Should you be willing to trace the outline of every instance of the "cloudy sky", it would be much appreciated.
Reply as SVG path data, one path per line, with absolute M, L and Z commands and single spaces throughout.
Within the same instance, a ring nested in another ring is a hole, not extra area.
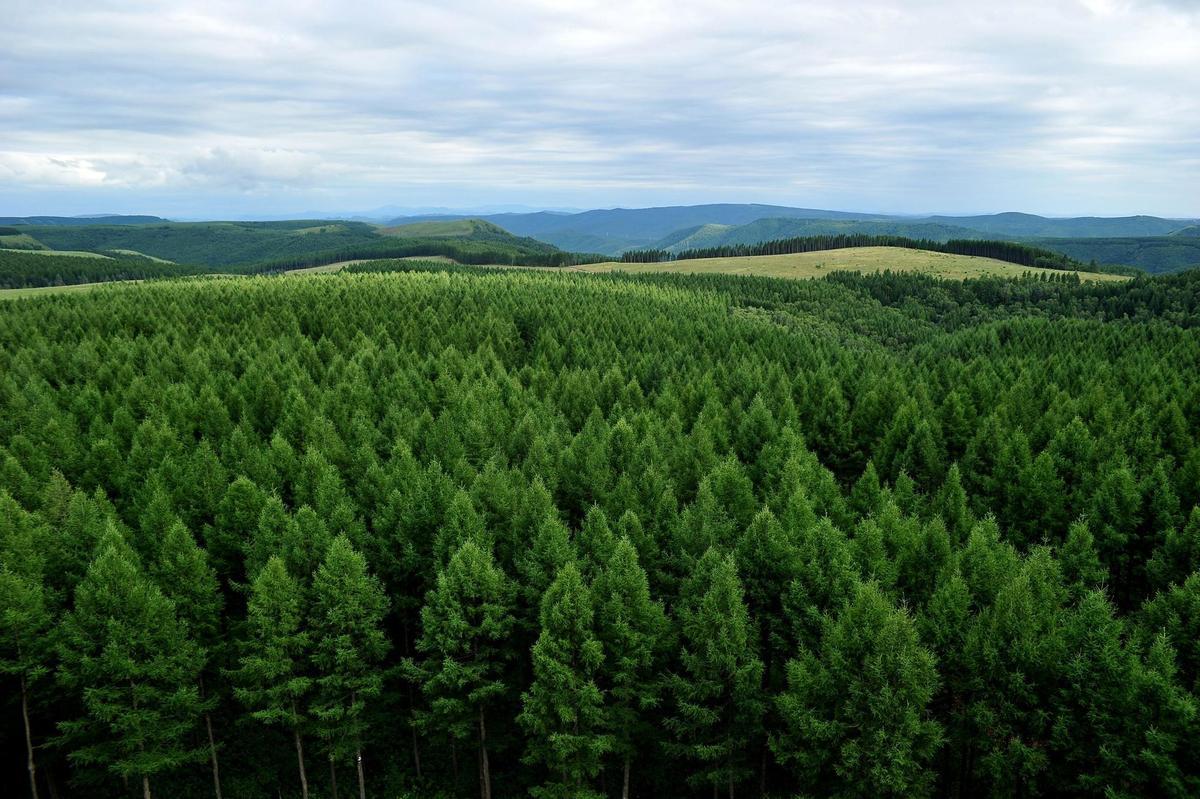
M 879 212 L 986 212 L 1015 209 L 1052 214 L 1200 216 L 1200 0 L 1007 0 L 1000 2 L 781 0 L 585 0 L 442 0 L 425 2 L 56 0 L 3 0 L 4 35 L 0 50 L 0 214 L 140 212 L 180 217 L 221 217 L 432 206 L 602 207 L 749 201 Z

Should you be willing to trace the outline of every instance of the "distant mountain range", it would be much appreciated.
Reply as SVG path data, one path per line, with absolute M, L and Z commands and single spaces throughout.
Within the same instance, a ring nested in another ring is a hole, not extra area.
M 1053 218 L 1014 212 L 990 215 L 910 217 L 755 204 L 714 204 L 634 209 L 609 209 L 570 213 L 548 212 L 495 214 L 478 216 L 515 234 L 537 238 L 566 250 L 617 255 L 629 249 L 658 248 L 675 251 L 732 244 L 749 244 L 781 238 L 841 233 L 862 233 L 874 235 L 899 235 L 943 241 L 955 238 L 998 238 L 1024 240 L 1040 238 L 1145 237 L 1166 236 L 1196 224 L 1197 220 L 1175 220 L 1149 216 Z M 402 217 L 391 221 L 392 225 L 467 218 L 463 215 L 426 215 Z
M 23 225 L 50 226 L 122 225 L 132 225 L 162 223 L 169 221 L 161 217 L 146 215 L 134 215 L 103 214 L 99 215 L 75 216 L 68 217 L 56 216 L 0 217 L 0 225 L 16 226 Z

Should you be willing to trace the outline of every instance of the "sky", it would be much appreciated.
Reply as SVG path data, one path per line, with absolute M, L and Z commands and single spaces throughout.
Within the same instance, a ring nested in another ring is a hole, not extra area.
M 56 0 L 0 0 L 5 32 L 0 51 L 0 215 L 148 213 L 178 218 L 241 218 L 318 213 L 366 213 L 379 208 L 579 208 L 744 202 L 888 213 L 978 213 L 1017 210 L 1054 215 L 1155 215 L 1200 218 L 1200 0 L 1007 0 L 1000 2 L 809 0 L 670 1 L 458 0 L 423 2 Z

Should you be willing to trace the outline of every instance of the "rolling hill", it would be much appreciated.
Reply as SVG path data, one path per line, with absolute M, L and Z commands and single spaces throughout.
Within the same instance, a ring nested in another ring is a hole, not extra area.
M 1137 268 L 1152 273 L 1167 273 L 1200 267 L 1200 236 L 1182 235 L 1130 238 L 1054 238 L 1037 240 L 1038 246 L 1063 254 L 1085 263 L 1094 262 L 1100 265 L 1118 265 Z
M 775 255 L 719 257 L 652 263 L 606 262 L 572 267 L 578 271 L 595 272 L 710 274 L 735 274 L 798 279 L 819 278 L 834 272 L 852 272 L 875 273 L 884 271 L 925 274 L 944 279 L 959 280 L 984 277 L 1017 278 L 1027 275 L 1054 277 L 1073 275 L 1085 281 L 1122 281 L 1130 278 L 1118 275 L 1027 267 L 995 259 L 894 247 L 855 247 L 843 249 Z
M 617 255 L 631 249 L 659 248 L 673 250 L 733 244 L 750 244 L 779 238 L 840 233 L 863 233 L 873 235 L 896 235 L 937 240 L 983 238 L 1031 241 L 1045 237 L 1071 238 L 1165 236 L 1195 224 L 1195 220 L 1167 219 L 1154 216 L 1053 218 L 1016 212 L 968 216 L 902 216 L 756 204 L 709 204 L 705 205 L 623 209 L 599 209 L 576 213 L 547 212 L 494 214 L 479 217 L 517 235 L 532 237 L 566 250 Z M 402 217 L 392 221 L 391 226 L 463 220 L 475 217 L 446 215 Z
M 707 224 L 740 225 L 766 218 L 853 219 L 887 219 L 881 215 L 756 204 L 710 204 L 693 206 L 674 206 L 634 209 L 597 209 L 574 214 L 547 212 L 487 215 L 482 218 L 520 236 L 530 236 L 571 251 L 617 254 L 624 250 L 648 247 L 676 231 Z M 393 220 L 392 225 L 426 221 L 460 219 L 464 217 L 410 217 Z
M 677 231 L 654 244 L 651 248 L 676 253 L 692 249 L 739 245 L 750 245 L 779 239 L 841 234 L 859 234 L 877 236 L 899 236 L 943 242 L 953 239 L 983 239 L 984 234 L 968 228 L 932 223 L 913 223 L 901 221 L 804 219 L 768 218 L 737 226 L 730 226 L 709 224 Z
M 163 223 L 169 221 L 161 217 L 146 215 L 130 215 L 111 214 L 105 215 L 71 216 L 73 217 L 55 216 L 0 217 L 0 225 L 68 226 L 111 225 L 134 225 Z

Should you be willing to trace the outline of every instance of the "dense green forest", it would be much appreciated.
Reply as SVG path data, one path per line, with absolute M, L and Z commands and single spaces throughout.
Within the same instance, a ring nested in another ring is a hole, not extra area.
M 660 249 L 626 251 L 620 261 L 628 263 L 647 263 L 707 258 L 774 255 L 811 252 L 858 247 L 899 247 L 990 258 L 1032 267 L 1081 271 L 1095 271 L 1095 267 L 1081 263 L 1061 254 L 1037 247 L 1014 242 L 970 239 L 941 241 L 928 239 L 913 239 L 902 236 L 859 234 L 832 234 L 774 240 L 751 244 L 735 244 L 684 250 L 676 252 Z
M 1167 273 L 1200 267 L 1200 238 L 1180 231 L 1179 235 L 1137 238 L 1096 238 L 1046 239 L 1037 241 L 1037 245 L 1078 260 L 1103 264 L 1118 264 L 1143 270 L 1152 273 Z
M 3 784 L 44 797 L 317 797 L 994 796 L 1189 797 L 1200 793 L 1200 289 L 1200 273 L 1105 284 L 1039 279 L 947 282 L 897 273 L 792 281 L 711 275 L 586 275 L 392 262 L 393 273 L 146 283 L 0 304 L 0 671 L 3 675 Z
M 534 266 L 559 266 L 605 260 L 600 256 L 566 253 L 549 244 L 529 238 L 516 237 L 488 223 L 478 222 L 477 228 L 448 237 L 426 229 L 427 235 L 388 235 L 365 223 L 312 221 L 171 223 L 148 225 L 39 226 L 26 225 L 7 229 L 33 237 L 34 243 L 56 250 L 102 253 L 123 263 L 119 264 L 82 263 L 79 259 L 42 263 L 20 253 L 0 251 L 0 287 L 11 288 L 204 273 L 254 274 L 330 264 L 354 259 L 442 256 L 464 263 Z M 159 265 L 138 255 L 170 260 L 172 265 Z
M 0 289 L 25 288 L 126 280 L 133 280 L 201 274 L 212 270 L 201 267 L 162 262 L 140 256 L 115 253 L 110 256 L 98 257 L 83 255 L 40 254 L 33 252 L 0 250 Z

